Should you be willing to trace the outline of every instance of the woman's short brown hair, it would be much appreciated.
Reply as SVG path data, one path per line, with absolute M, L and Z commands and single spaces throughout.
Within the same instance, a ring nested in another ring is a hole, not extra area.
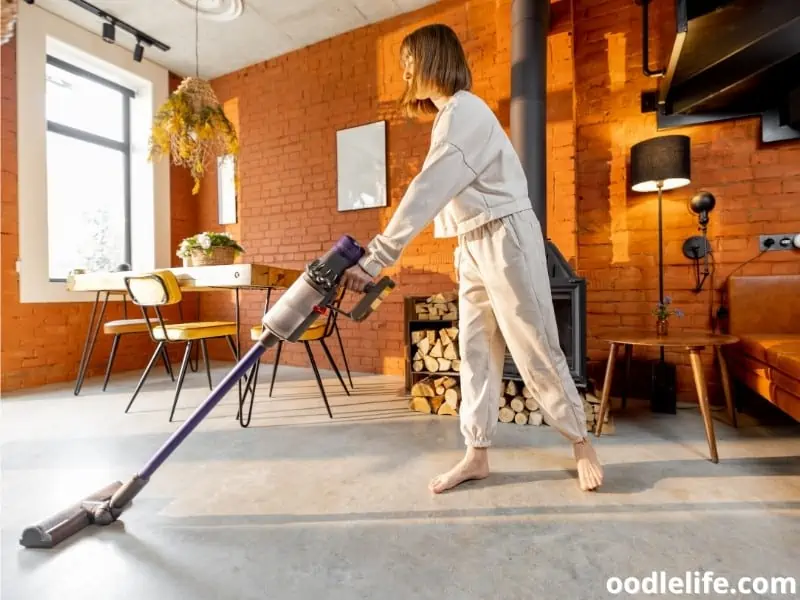
M 454 31 L 448 26 L 441 24 L 432 24 L 417 29 L 405 37 L 401 45 L 401 54 L 406 53 L 414 62 L 414 75 L 401 100 L 402 107 L 409 116 L 437 113 L 437 108 L 430 99 L 420 100 L 416 99 L 416 91 L 420 84 L 430 87 L 449 97 L 458 91 L 471 89 L 472 77 L 463 48 Z

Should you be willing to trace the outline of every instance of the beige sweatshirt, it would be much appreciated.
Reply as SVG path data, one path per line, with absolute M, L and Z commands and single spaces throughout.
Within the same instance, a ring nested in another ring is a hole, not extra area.
M 434 237 L 441 238 L 461 235 L 493 220 L 531 207 L 525 174 L 514 148 L 494 113 L 484 101 L 470 92 L 462 91 L 456 93 L 437 115 L 433 125 L 429 150 L 420 172 L 412 181 L 386 228 L 369 243 L 360 264 L 374 278 L 382 269 L 393 265 L 399 258 L 405 247 L 434 219 Z

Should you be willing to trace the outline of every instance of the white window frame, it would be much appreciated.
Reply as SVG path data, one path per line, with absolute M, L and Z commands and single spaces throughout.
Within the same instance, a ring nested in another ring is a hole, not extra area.
M 131 124 L 130 111 L 130 104 L 135 98 L 135 92 L 99 76 L 95 72 L 85 71 L 78 66 L 52 55 L 47 55 L 47 65 L 53 66 L 78 78 L 94 82 L 98 85 L 117 92 L 121 108 L 119 115 L 121 119 L 120 128 L 122 135 L 117 138 L 105 135 L 99 135 L 80 127 L 74 127 L 69 123 L 48 120 L 47 129 L 49 133 L 55 133 L 68 139 L 77 140 L 85 144 L 93 145 L 119 152 L 124 158 L 124 170 L 122 174 L 124 223 L 123 254 L 120 262 L 131 263 L 132 259 L 131 187 L 132 183 L 130 175 L 131 159 L 130 128 Z M 55 277 L 51 270 L 49 274 L 51 282 L 67 282 L 66 273 Z M 51 259 L 53 255 L 52 248 L 48 248 Z
M 170 192 L 169 163 L 166 159 L 154 164 L 147 160 L 149 135 L 154 114 L 169 95 L 169 71 L 149 61 L 134 62 L 131 51 L 117 45 L 108 45 L 102 38 L 40 8 L 20 3 L 17 29 L 17 134 L 19 225 L 19 251 L 18 262 L 20 303 L 95 301 L 95 293 L 68 292 L 65 282 L 52 282 L 49 277 L 46 163 L 46 135 L 47 131 L 45 66 L 48 54 L 134 90 L 136 96 L 130 102 L 131 134 L 131 267 L 135 272 L 170 267 L 173 253 L 170 234 Z

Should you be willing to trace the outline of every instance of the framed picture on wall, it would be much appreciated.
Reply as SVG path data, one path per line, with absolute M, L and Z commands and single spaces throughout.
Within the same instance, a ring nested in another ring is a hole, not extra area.
M 236 158 L 232 155 L 228 155 L 217 158 L 218 198 L 218 220 L 219 224 L 233 224 L 237 222 L 237 199 L 236 176 Z
M 379 121 L 337 131 L 337 204 L 339 212 L 387 206 L 386 130 L 386 121 Z

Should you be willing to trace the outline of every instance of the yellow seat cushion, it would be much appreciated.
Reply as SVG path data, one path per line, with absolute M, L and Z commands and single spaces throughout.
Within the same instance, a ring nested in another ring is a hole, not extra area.
M 236 336 L 236 327 L 234 322 L 219 322 L 212 321 L 208 322 L 192 322 L 169 325 L 166 326 L 169 341 L 185 341 L 216 337 L 231 336 Z M 156 340 L 165 340 L 164 328 L 160 327 L 153 327 L 153 335 Z
M 326 321 L 325 319 L 320 319 L 309 327 L 300 337 L 298 341 L 314 341 L 323 337 L 325 331 Z M 254 341 L 258 340 L 263 332 L 263 329 L 261 325 L 251 327 L 251 339 Z
M 104 324 L 104 333 L 114 335 L 133 333 L 145 333 L 149 330 L 146 319 L 123 319 L 121 320 L 109 321 Z M 159 325 L 158 319 L 150 319 L 149 321 L 152 326 Z M 165 318 L 165 323 L 168 322 Z

